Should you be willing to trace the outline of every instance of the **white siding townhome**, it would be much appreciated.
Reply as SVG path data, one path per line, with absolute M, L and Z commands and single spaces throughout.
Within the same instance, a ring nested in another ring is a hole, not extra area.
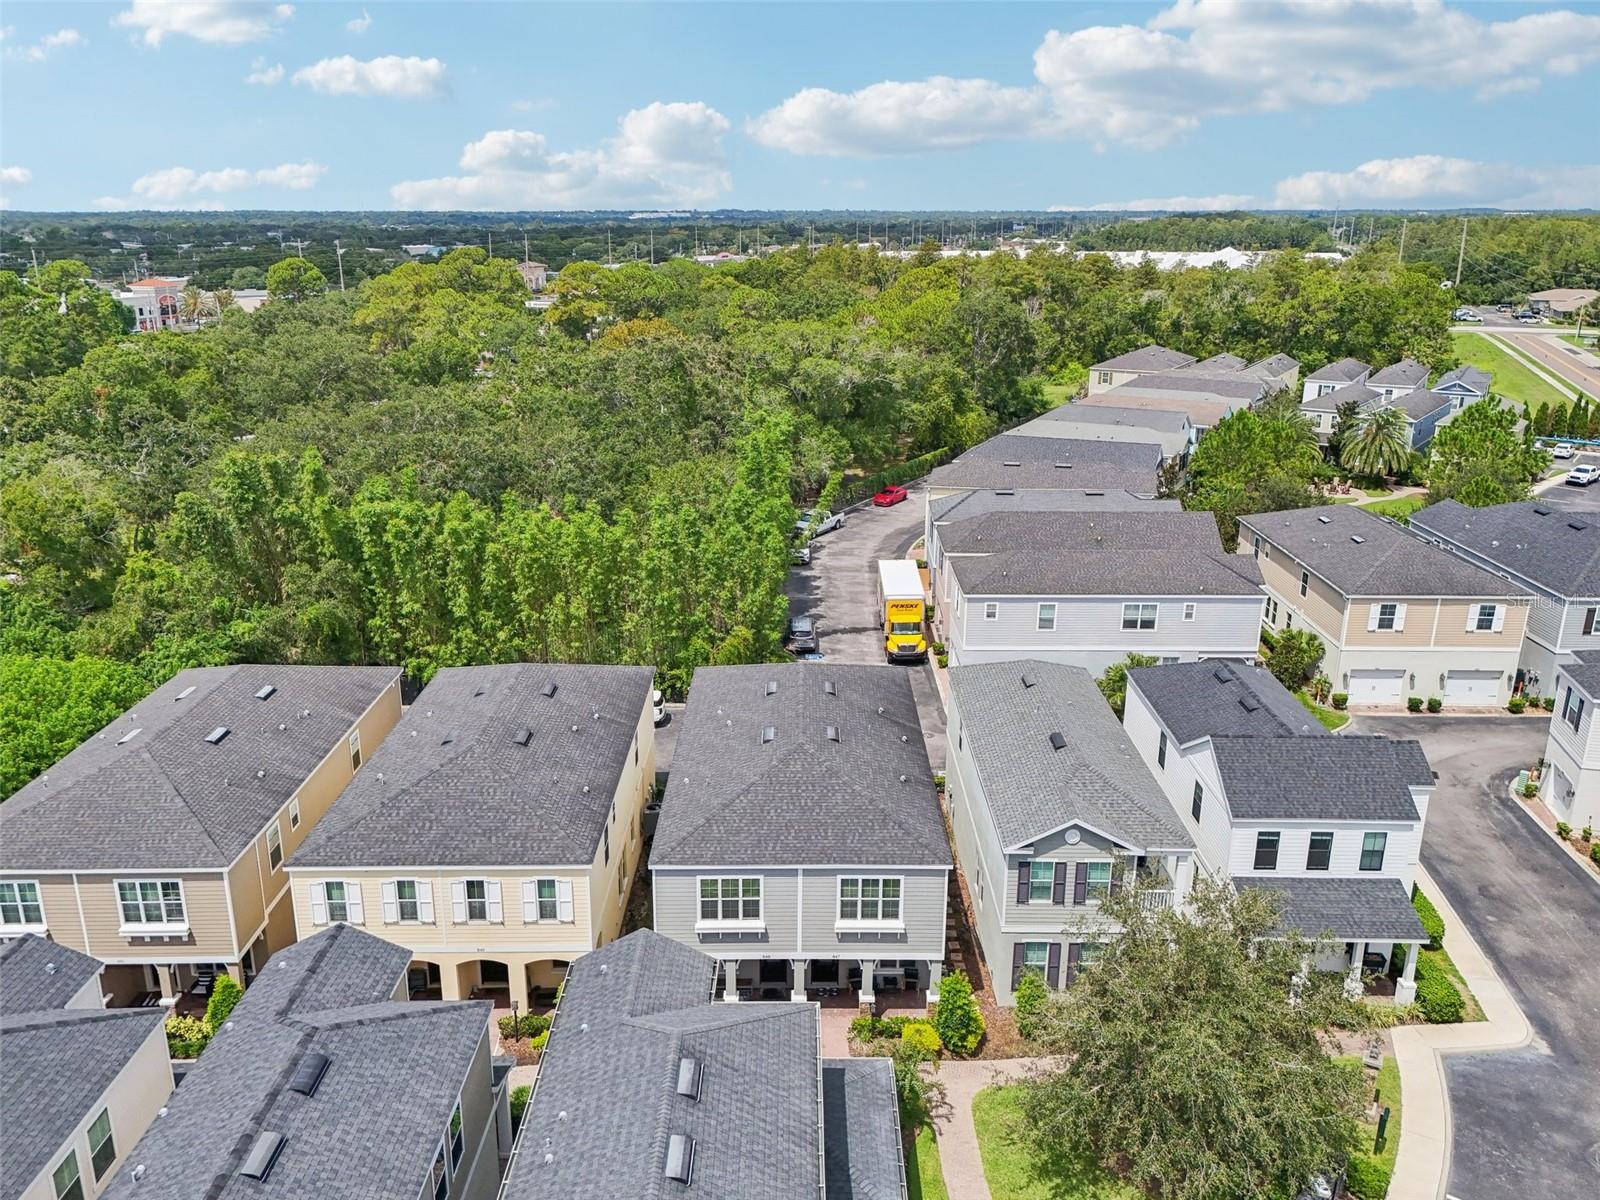
M 1558 704 L 1549 724 L 1540 789 L 1541 798 L 1558 819 L 1578 830 L 1600 822 L 1600 739 L 1595 718 L 1596 701 L 1600 698 L 1600 649 L 1578 651 L 1556 668 L 1552 686 Z
M 701 668 L 695 672 L 650 857 L 654 929 L 720 961 L 724 1000 L 784 1000 L 857 991 L 864 1006 L 891 992 L 935 1001 L 944 959 L 950 852 L 908 675 L 898 668 L 799 662 L 783 664 Z
M 1196 846 L 1199 869 L 1235 887 L 1268 887 L 1278 896 L 1283 926 L 1324 942 L 1317 969 L 1346 971 L 1348 990 L 1357 995 L 1366 973 L 1385 974 L 1394 964 L 1393 948 L 1427 941 L 1410 900 L 1434 778 L 1416 741 L 1330 735 L 1268 671 L 1241 661 L 1215 661 L 1130 670 L 1124 718 L 1127 733 Z M 1400 1004 L 1414 999 L 1415 952 L 1409 952 L 1393 993 Z
M 1254 558 L 1265 581 L 1267 596 L 1265 623 L 1269 630 L 1306 629 L 1316 634 L 1326 649 L 1320 669 L 1353 706 L 1403 706 L 1409 697 L 1439 697 L 1446 707 L 1500 707 L 1512 694 L 1530 603 L 1528 589 L 1445 551 L 1385 519 L 1341 504 L 1240 517 L 1239 554 Z
M 1140 510 L 1136 511 L 996 512 L 941 521 L 936 527 L 937 570 L 932 573 L 938 617 L 952 666 L 1028 658 L 1071 664 L 1098 673 L 1133 652 L 1179 662 L 1214 656 L 1250 657 L 1256 652 L 1265 602 L 1259 569 L 1250 560 L 1224 552 L 1211 514 Z
M 972 914 L 998 1003 L 1010 1006 L 1023 972 L 1037 971 L 1051 988 L 1069 988 L 1120 928 L 1099 910 L 1102 902 L 1137 877 L 1144 903 L 1166 907 L 1183 902 L 1193 877 L 1193 840 L 1171 812 L 1149 771 L 1141 764 L 1089 673 L 1081 668 L 1053 662 L 1025 660 L 950 669 L 947 803 Z

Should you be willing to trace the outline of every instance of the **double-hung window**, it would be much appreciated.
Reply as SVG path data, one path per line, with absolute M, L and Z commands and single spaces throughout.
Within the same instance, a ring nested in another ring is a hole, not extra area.
M 1053 602 L 1038 603 L 1037 610 L 1037 631 L 1054 631 L 1056 624 L 1057 605 Z
M 1479 632 L 1494 632 L 1498 607 L 1494 604 L 1479 604 L 1474 606 L 1474 617 L 1473 630 Z
M 699 924 L 760 925 L 763 915 L 762 882 L 761 877 L 709 877 L 699 879 L 700 901 Z
M 1359 866 L 1360 871 L 1378 871 L 1382 870 L 1386 848 L 1387 832 L 1368 832 L 1364 834 Z
M 85 1193 L 75 1149 L 69 1152 L 66 1158 L 57 1166 L 52 1175 L 55 1200 L 84 1200 Z
M 97 1182 L 103 1178 L 116 1158 L 116 1153 L 109 1109 L 102 1109 L 89 1129 L 88 1139 L 91 1151 L 91 1158 L 94 1175 Z
M 45 925 L 38 883 L 34 881 L 0 881 L 0 927 L 7 930 L 20 929 L 42 929 Z
M 1334 834 L 1330 832 L 1311 832 L 1309 838 L 1306 866 L 1306 871 L 1326 871 L 1330 869 Z
M 1260 831 L 1257 835 L 1254 858 L 1254 869 L 1258 871 L 1271 871 L 1277 868 L 1280 834 L 1276 831 Z
M 469 879 L 464 881 L 464 889 L 467 921 L 488 922 L 489 916 L 488 881 L 483 879 Z
M 984 603 L 983 614 L 984 621 L 998 621 L 998 602 L 993 601 L 989 601 Z
M 158 932 L 169 926 L 181 927 L 186 925 L 186 912 L 181 882 L 176 880 L 139 880 L 135 881 L 120 881 L 116 884 L 122 925 L 125 929 L 154 927 Z
M 450 1161 L 452 1170 L 459 1166 L 464 1150 L 464 1133 L 461 1106 L 458 1098 L 450 1120 L 449 1132 L 450 1142 Z
M 275 818 L 273 824 L 268 827 L 267 834 L 268 856 L 271 870 L 276 870 L 281 866 L 283 859 L 282 836 Z
M 1392 631 L 1396 629 L 1399 607 L 1397 603 L 1383 603 L 1378 605 L 1378 612 L 1375 625 L 1378 630 Z
M 901 919 L 901 880 L 897 877 L 841 877 L 839 884 L 839 922 L 898 923 Z
M 1168 739 L 1164 730 L 1158 733 L 1158 765 L 1164 769 L 1166 763 Z
M 432 1185 L 434 1200 L 446 1200 L 449 1194 L 449 1175 L 446 1156 L 446 1149 L 442 1139 L 436 1151 L 436 1156 L 430 1171 L 430 1181 Z
M 535 894 L 537 920 L 542 922 L 559 920 L 557 881 L 553 878 L 535 880 Z
M 414 879 L 401 879 L 395 881 L 396 916 L 399 922 L 420 922 L 418 890 L 418 882 Z
M 1055 873 L 1055 864 L 1051 862 L 1034 861 L 1029 864 L 1029 903 L 1048 903 L 1052 902 Z
M 352 729 L 348 738 L 348 747 L 351 765 L 353 772 L 359 769 L 363 761 L 360 729 Z
M 1584 707 L 1584 701 L 1582 697 L 1577 695 L 1573 687 L 1569 686 L 1566 690 L 1562 710 L 1562 718 L 1575 732 L 1580 728 Z
M 1197 823 L 1200 819 L 1203 808 L 1204 789 L 1202 783 L 1196 781 L 1193 789 L 1191 809 L 1192 817 Z
M 1197 604 L 1194 602 L 1186 602 L 1183 607 L 1183 620 L 1190 623 L 1196 619 L 1197 611 Z
M 1152 630 L 1156 629 L 1158 605 L 1152 603 L 1125 603 L 1122 607 L 1122 630 Z
M 1022 972 L 1036 972 L 1042 977 L 1046 975 L 1048 967 L 1048 958 L 1049 942 L 1030 942 L 1023 945 Z
M 346 922 L 349 918 L 349 908 L 347 886 L 343 881 L 328 881 L 323 884 L 329 922 Z
M 1094 902 L 1106 899 L 1110 896 L 1112 877 L 1112 864 L 1108 862 L 1090 862 L 1086 864 L 1086 902 Z
M 298 829 L 301 822 L 301 810 L 299 801 L 297 799 L 291 801 L 289 805 L 289 821 L 291 830 Z

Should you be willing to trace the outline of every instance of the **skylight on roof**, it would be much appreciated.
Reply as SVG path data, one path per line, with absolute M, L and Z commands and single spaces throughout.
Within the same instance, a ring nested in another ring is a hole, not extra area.
M 834 725 L 827 725 L 825 728 L 825 735 L 828 740 L 836 743 L 840 741 L 840 733 L 838 727 Z
M 1023 673 L 1021 677 L 1022 686 L 1026 689 L 1034 687 L 1037 681 L 1035 677 L 1028 673 Z
M 240 1168 L 238 1173 L 243 1176 L 260 1181 L 266 1181 L 285 1144 L 285 1136 L 275 1131 L 263 1130 L 257 1137 L 244 1163 Z
M 1588 527 L 1586 523 L 1579 521 L 1568 521 L 1568 527 L 1576 531 L 1581 531 L 1587 529 Z
M 832 696 L 837 694 L 834 681 L 830 680 L 824 682 L 823 687 L 825 694 Z
M 668 1179 L 687 1185 L 691 1181 L 695 1149 L 695 1140 L 685 1134 L 674 1134 L 670 1136 L 664 1173 Z
M 761 738 L 762 744 L 767 744 L 775 740 L 776 730 L 774 726 L 768 726 L 763 728 Z
M 122 745 L 130 741 L 142 731 L 142 728 L 134 728 L 121 736 L 115 744 Z
M 1365 538 L 1359 535 L 1351 535 L 1350 539 L 1353 544 L 1364 544 Z
M 776 681 L 769 680 L 765 686 L 765 694 L 768 696 L 775 694 L 778 689 L 778 685 Z
M 272 684 L 266 684 L 254 693 L 254 698 L 264 701 L 270 698 L 277 690 L 276 686 Z
M 1066 747 L 1067 741 L 1062 732 L 1054 731 L 1049 734 L 1049 743 L 1053 750 L 1059 751 Z
M 1320 515 L 1316 518 L 1319 523 L 1326 524 L 1331 524 L 1331 518 L 1325 515 Z
M 231 730 L 228 727 L 220 726 L 213 729 L 204 739 L 207 743 L 215 745 L 220 743 L 230 734 Z
M 527 746 L 531 740 L 531 729 L 525 727 L 515 732 L 512 739 L 517 746 Z
M 174 700 L 180 700 L 186 698 L 197 690 L 196 685 L 191 685 L 186 687 L 177 694 Z
M 1020 461 L 1008 460 L 1002 463 L 1003 466 L 1010 467 L 1019 467 L 1022 465 Z

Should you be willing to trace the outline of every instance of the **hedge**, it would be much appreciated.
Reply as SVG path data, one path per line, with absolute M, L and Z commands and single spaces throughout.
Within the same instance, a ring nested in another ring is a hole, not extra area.
M 211 1039 L 212 1031 L 203 1019 L 196 1017 L 173 1015 L 166 1018 L 165 1029 L 170 1057 L 177 1059 L 190 1059 L 198 1057 Z
M 922 1058 L 931 1059 L 937 1058 L 942 1048 L 942 1043 L 938 1033 L 932 1025 L 925 1021 L 911 1020 L 902 1027 L 901 1042 Z
M 513 1019 L 510 1015 L 499 1018 L 498 1025 L 502 1038 L 536 1037 L 548 1030 L 551 1024 L 551 1018 L 546 1015 L 527 1013 L 517 1018 L 514 1026 Z
M 874 494 L 886 486 L 906 483 L 919 478 L 946 461 L 951 454 L 950 448 L 945 447 L 911 459 L 899 465 L 860 479 L 842 488 L 838 497 L 839 507 L 845 507 Z
M 230 975 L 220 974 L 215 977 L 207 1005 L 205 1023 L 213 1031 L 220 1029 L 226 1023 L 233 1009 L 243 995 L 243 989 Z
M 1430 940 L 1429 947 L 1435 949 L 1442 949 L 1445 938 L 1445 922 L 1429 899 L 1414 884 L 1412 898 L 1413 905 L 1422 925 Z
M 1419 956 L 1415 974 L 1417 989 L 1417 1002 L 1426 1021 L 1433 1024 L 1449 1024 L 1462 1022 L 1465 1015 L 1465 1003 L 1453 980 L 1441 969 L 1436 967 L 1425 957 Z
M 1032 1039 L 1038 1032 L 1038 1019 L 1046 1004 L 1048 997 L 1047 986 L 1043 977 L 1037 970 L 1028 970 L 1023 973 L 1015 990 L 1014 996 L 1019 1034 L 1026 1039 Z
M 900 1038 L 905 1027 L 913 1018 L 902 1016 L 879 1017 L 873 1016 L 862 1016 L 852 1020 L 848 1028 L 848 1038 L 857 1041 L 870 1041 L 882 1038 Z
M 1374 1157 L 1357 1156 L 1349 1160 L 1345 1185 L 1348 1192 L 1360 1200 L 1384 1200 L 1390 1185 L 1392 1173 L 1391 1167 Z

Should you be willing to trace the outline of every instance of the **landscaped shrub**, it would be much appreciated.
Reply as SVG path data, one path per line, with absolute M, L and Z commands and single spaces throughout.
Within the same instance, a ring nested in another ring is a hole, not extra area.
M 1600 841 L 1591 845 L 1590 854 L 1591 859 L 1596 865 L 1600 865 Z
M 1435 907 L 1422 891 L 1414 885 L 1412 893 L 1412 902 L 1419 919 L 1430 940 L 1430 948 L 1439 949 L 1443 947 L 1445 936 L 1445 922 Z
M 1427 710 L 1429 713 L 1436 714 L 1442 710 L 1442 699 L 1438 697 L 1430 697 L 1427 701 Z
M 931 649 L 937 654 L 942 654 L 946 653 L 946 644 L 941 641 L 936 641 L 931 643 Z
M 971 982 L 964 973 L 959 971 L 946 976 L 941 983 L 939 1000 L 932 1015 L 932 1022 L 944 1046 L 953 1053 L 970 1054 L 976 1050 L 984 1035 L 985 1023 L 972 992 Z
M 509 1108 L 514 1131 L 519 1126 L 530 1098 L 532 1089 L 531 1085 L 519 1085 L 512 1089 L 509 1096 Z
M 1526 698 L 1520 696 L 1513 696 L 1509 701 L 1507 707 L 1508 711 L 1513 714 L 1520 714 L 1524 712 L 1526 708 Z
M 1436 967 L 1425 957 L 1420 957 L 1414 974 L 1417 987 L 1417 1002 L 1427 1023 L 1445 1024 L 1461 1022 L 1465 1013 L 1465 1002 L 1454 982 L 1442 969 Z
M 530 1040 L 531 1049 L 542 1052 L 547 1043 L 549 1033 L 548 1028 L 533 1036 Z
M 1556 704 L 1556 697 L 1552 695 L 1541 698 L 1541 706 L 1547 711 L 1554 711 Z
M 1537 796 L 1538 792 L 1538 785 L 1532 782 L 1528 782 L 1523 785 L 1522 794 L 1524 798 L 1531 799 Z
M 1037 970 L 1023 972 L 1015 991 L 1018 1031 L 1025 1038 L 1033 1038 L 1037 1032 L 1039 1014 L 1043 1011 L 1048 997 L 1048 990 L 1044 978 Z
M 1422 697 L 1416 696 L 1410 696 L 1407 701 L 1407 707 L 1410 712 L 1414 713 L 1421 712 L 1424 706 L 1424 701 Z
M 549 1029 L 552 1019 L 546 1015 L 527 1013 L 519 1016 L 514 1024 L 510 1015 L 499 1018 L 498 1025 L 502 1039 L 535 1037 Z
M 948 655 L 945 653 L 937 653 L 936 658 L 938 665 L 941 669 L 946 669 L 948 666 Z
M 1334 709 L 1342 711 L 1346 709 L 1348 704 L 1348 693 L 1336 692 L 1332 694 L 1331 698 Z
M 936 1029 L 928 1021 L 915 1020 L 906 1022 L 901 1033 L 901 1043 L 921 1057 L 930 1060 L 937 1058 L 942 1048 L 940 1037 Z
M 869 1015 L 855 1018 L 849 1023 L 848 1036 L 852 1040 L 865 1042 L 885 1038 L 899 1038 L 905 1027 L 913 1019 L 905 1016 L 878 1017 Z
M 243 989 L 229 974 L 216 975 L 207 1005 L 205 1023 L 213 1031 L 221 1029 L 234 1007 L 242 997 Z
M 1581 837 L 1583 841 L 1588 842 L 1592 841 L 1592 826 L 1586 823 L 1581 832 Z
M 1572 828 L 1569 823 L 1562 821 L 1557 821 L 1555 828 L 1557 835 L 1561 840 L 1566 841 L 1570 839 Z
M 170 1057 L 177 1059 L 188 1059 L 198 1057 L 210 1040 L 213 1032 L 202 1018 L 174 1015 L 168 1017 L 165 1025 Z
M 1360 1200 L 1384 1200 L 1391 1182 L 1391 1168 L 1378 1158 L 1361 1155 L 1352 1158 L 1347 1165 L 1346 1190 Z

